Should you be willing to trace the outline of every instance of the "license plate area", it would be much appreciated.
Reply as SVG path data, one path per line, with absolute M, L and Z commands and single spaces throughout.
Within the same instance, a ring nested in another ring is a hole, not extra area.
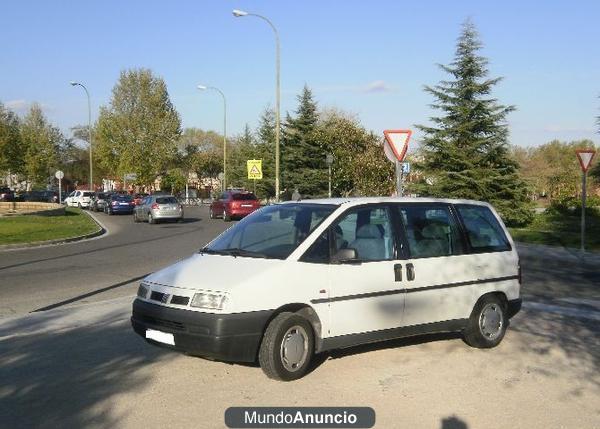
M 151 329 L 146 329 L 146 338 L 165 344 L 175 346 L 174 335 L 172 334 L 163 332 Z

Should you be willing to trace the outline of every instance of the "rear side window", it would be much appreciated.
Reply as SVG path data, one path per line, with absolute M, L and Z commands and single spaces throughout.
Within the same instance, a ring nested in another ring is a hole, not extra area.
M 157 197 L 155 201 L 159 204 L 177 204 L 177 199 L 174 197 Z
M 242 200 L 255 200 L 257 199 L 255 195 L 251 193 L 241 193 L 237 194 L 233 194 L 232 196 L 232 199 L 237 201 Z
M 406 235 L 411 257 L 416 258 L 436 257 L 458 255 L 464 253 L 463 243 L 461 239 L 459 227 L 448 206 L 442 205 L 425 205 L 404 205 L 400 207 L 400 210 L 406 230 Z
M 456 207 L 466 229 L 468 239 L 473 252 L 477 253 L 507 251 L 512 249 L 503 230 L 498 221 L 488 207 L 482 206 L 456 205 Z

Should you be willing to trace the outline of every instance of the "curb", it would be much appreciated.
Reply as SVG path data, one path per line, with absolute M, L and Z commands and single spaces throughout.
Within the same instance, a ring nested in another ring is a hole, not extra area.
M 108 229 L 97 219 L 90 213 L 84 210 L 81 211 L 89 216 L 96 224 L 100 228 L 93 232 L 83 235 L 58 239 L 34 242 L 30 243 L 19 243 L 3 245 L 0 245 L 0 251 L 19 250 L 23 250 L 31 248 L 62 244 L 66 244 L 81 241 L 98 237 L 108 232 Z

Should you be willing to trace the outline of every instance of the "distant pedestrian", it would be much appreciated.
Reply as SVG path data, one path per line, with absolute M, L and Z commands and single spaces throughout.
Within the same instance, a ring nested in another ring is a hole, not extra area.
M 301 198 L 301 194 L 299 192 L 298 188 L 295 188 L 293 193 L 292 194 L 291 199 L 294 201 L 299 201 Z

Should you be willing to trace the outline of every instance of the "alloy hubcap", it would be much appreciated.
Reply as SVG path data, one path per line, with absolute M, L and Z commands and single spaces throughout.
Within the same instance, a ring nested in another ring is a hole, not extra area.
M 498 304 L 490 303 L 485 306 L 480 314 L 479 325 L 480 330 L 483 336 L 490 340 L 495 340 L 501 333 L 504 323 L 502 310 Z

